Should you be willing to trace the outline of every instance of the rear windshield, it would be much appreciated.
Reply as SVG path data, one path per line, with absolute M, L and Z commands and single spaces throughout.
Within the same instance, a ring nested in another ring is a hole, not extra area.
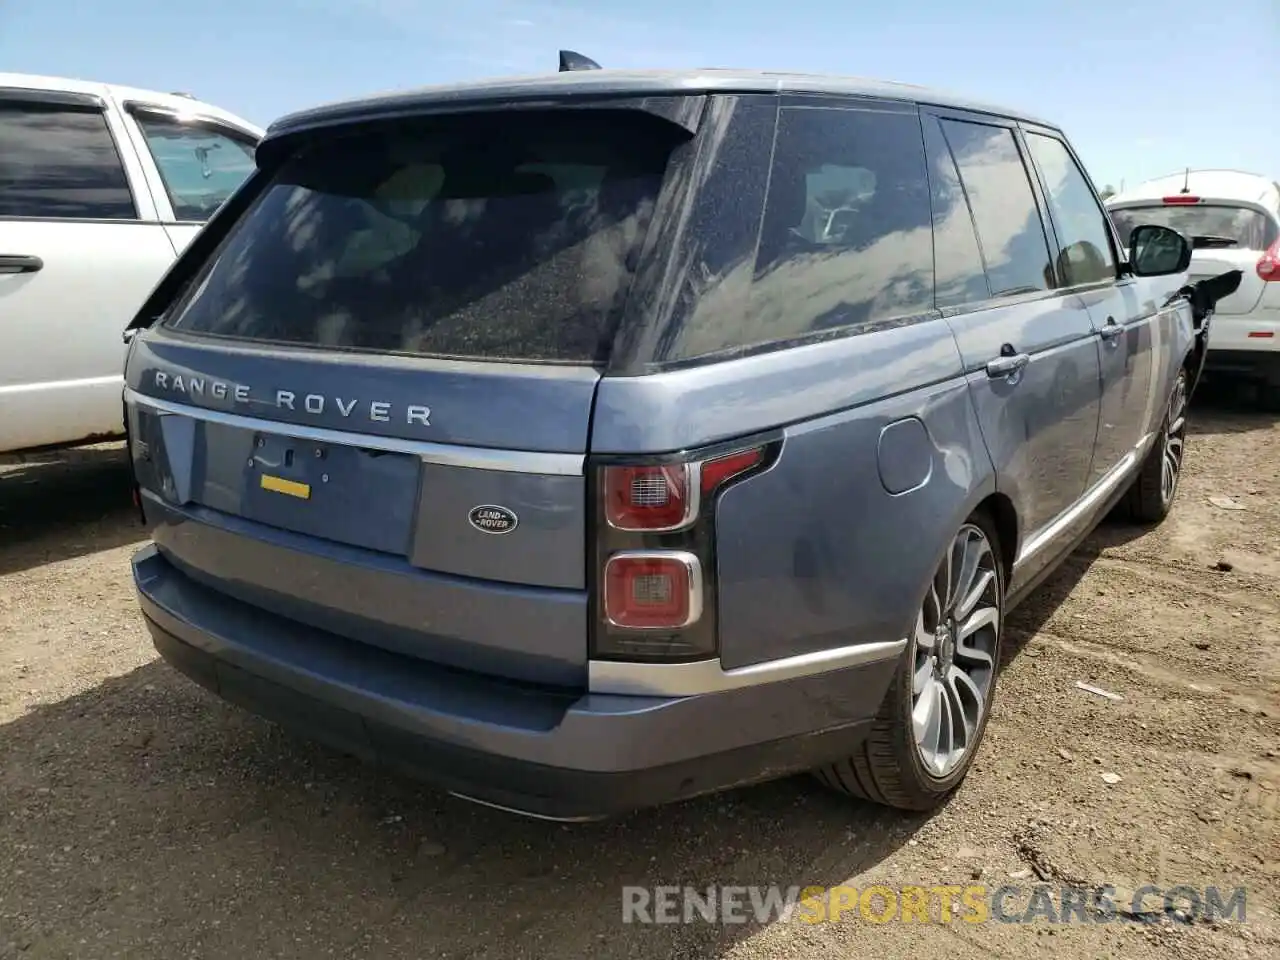
M 324 140 L 286 161 L 172 313 L 171 327 L 204 334 L 319 347 L 492 360 L 604 363 L 656 199 L 677 129 L 647 115 L 589 110 L 454 117 Z
M 1188 237 L 1207 236 L 1228 238 L 1235 241 L 1238 249 L 1254 251 L 1266 250 L 1275 240 L 1276 230 L 1269 218 L 1255 209 L 1226 205 L 1205 205 L 1192 206 L 1158 205 L 1110 210 L 1110 214 L 1124 246 L 1129 246 L 1129 236 L 1135 226 L 1146 224 L 1153 224 L 1175 229 Z

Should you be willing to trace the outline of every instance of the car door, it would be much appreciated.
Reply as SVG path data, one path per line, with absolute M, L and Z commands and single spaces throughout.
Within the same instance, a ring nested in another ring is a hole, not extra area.
M 1125 471 L 1135 460 L 1159 412 L 1158 381 L 1153 376 L 1153 359 L 1162 339 L 1158 305 L 1145 295 L 1137 278 L 1119 273 L 1120 257 L 1102 204 L 1081 164 L 1058 132 L 1024 125 L 1023 133 L 1049 215 L 1058 280 L 1064 290 L 1076 292 L 1085 303 L 1098 341 L 1102 396 L 1097 442 L 1090 478 L 1091 485 L 1102 482 L 1112 473 Z
M 956 336 L 985 440 L 996 470 L 998 488 L 1009 497 L 1020 521 L 1019 565 L 1010 588 L 1016 588 L 1019 570 L 1039 569 L 1051 545 L 1070 535 L 1074 507 L 1085 493 L 1094 450 L 1100 402 L 1098 353 L 1088 311 L 1078 295 L 1061 289 L 1053 269 L 1041 211 L 1012 124 L 948 112 L 922 116 L 934 201 L 936 297 Z
M 61 444 L 123 432 L 121 392 L 125 348 L 123 329 L 173 259 L 173 247 L 154 217 L 154 208 L 133 154 L 105 100 L 93 94 L 51 90 L 0 88 L 0 412 L 0 451 Z
M 126 121 L 145 168 L 151 176 L 160 217 L 176 250 L 180 253 L 211 216 L 254 170 L 257 136 L 249 131 L 238 129 L 220 119 L 191 113 L 184 114 L 160 105 L 130 101 L 125 103 Z

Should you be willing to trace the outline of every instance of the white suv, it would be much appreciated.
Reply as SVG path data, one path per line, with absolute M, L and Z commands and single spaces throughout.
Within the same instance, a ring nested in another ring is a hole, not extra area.
M 1238 291 L 1218 302 L 1211 324 L 1204 372 L 1211 378 L 1218 374 L 1258 384 L 1262 401 L 1269 409 L 1280 409 L 1280 184 L 1265 177 L 1235 170 L 1192 170 L 1152 180 L 1112 197 L 1106 203 L 1113 221 L 1126 247 L 1130 231 L 1139 224 L 1151 223 L 1172 227 L 1193 240 L 1195 246 L 1190 271 L 1190 282 L 1237 269 L 1244 272 Z
M 254 168 L 253 153 L 264 130 L 228 112 L 188 96 L 53 77 L 0 73 L 0 376 L 0 452 L 65 446 L 122 435 L 123 329 L 156 283 L 202 225 Z

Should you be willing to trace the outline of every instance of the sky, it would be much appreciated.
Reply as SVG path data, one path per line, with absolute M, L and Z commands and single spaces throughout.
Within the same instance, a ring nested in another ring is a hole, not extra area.
M 1018 108 L 1063 127 L 1098 187 L 1129 185 L 1191 166 L 1241 169 L 1280 178 L 1280 0 L 1078 0 L 1062 4 L 1033 0 L 722 0 L 199 0 L 0 0 L 0 70 L 68 76 L 164 90 L 184 90 L 263 126 L 288 111 L 347 97 L 445 82 L 556 70 L 559 48 L 578 50 L 605 66 L 636 68 L 739 67 L 851 75 L 916 83 Z

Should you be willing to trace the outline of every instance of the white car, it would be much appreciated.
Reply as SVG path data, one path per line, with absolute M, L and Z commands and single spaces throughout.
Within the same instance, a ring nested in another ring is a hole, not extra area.
M 1234 170 L 1191 170 L 1148 181 L 1105 201 L 1124 246 L 1133 228 L 1146 222 L 1171 227 L 1191 238 L 1195 247 L 1190 270 L 1190 282 L 1238 269 L 1244 273 L 1237 291 L 1218 303 L 1211 323 L 1204 372 L 1209 378 L 1226 377 L 1258 384 L 1264 406 L 1280 410 L 1280 184 L 1266 177 Z
M 172 262 L 210 216 L 254 169 L 253 154 L 264 130 L 230 113 L 188 96 L 56 77 L 0 73 L 0 368 L 0 452 L 61 447 L 123 435 L 122 376 L 125 351 L 123 329 Z

